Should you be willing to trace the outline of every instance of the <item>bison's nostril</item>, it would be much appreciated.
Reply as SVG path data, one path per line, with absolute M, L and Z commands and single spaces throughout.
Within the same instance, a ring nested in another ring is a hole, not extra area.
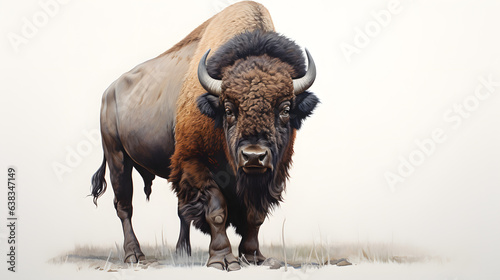
M 248 159 L 248 154 L 245 153 L 245 151 L 242 151 L 242 156 L 245 161 L 248 161 L 249 157 Z
M 259 157 L 259 160 L 261 161 L 265 161 L 264 160 L 267 156 L 267 151 L 264 152 L 266 153 L 262 153 Z
M 259 162 L 261 162 L 264 161 L 267 156 L 267 151 L 261 151 L 263 152 L 257 151 L 242 151 L 242 159 L 246 162 L 244 163 L 255 164 L 263 164 Z

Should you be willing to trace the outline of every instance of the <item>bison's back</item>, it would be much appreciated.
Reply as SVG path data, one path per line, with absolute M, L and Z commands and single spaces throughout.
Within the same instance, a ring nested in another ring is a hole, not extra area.
M 126 152 L 134 161 L 153 173 L 164 178 L 168 178 L 170 171 L 170 158 L 174 152 L 175 148 L 174 129 L 176 121 L 176 104 L 188 72 L 189 66 L 198 45 L 200 38 L 209 20 L 196 29 L 179 43 L 161 55 L 137 66 L 117 79 L 104 93 L 101 114 L 101 127 L 111 127 L 103 132 L 109 134 L 121 143 Z

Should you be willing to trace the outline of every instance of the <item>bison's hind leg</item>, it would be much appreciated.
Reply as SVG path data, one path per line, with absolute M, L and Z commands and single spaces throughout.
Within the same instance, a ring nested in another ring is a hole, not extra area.
M 155 175 L 150 172 L 143 167 L 138 164 L 134 164 L 134 167 L 139 173 L 143 179 L 144 183 L 144 191 L 146 195 L 146 199 L 149 201 L 152 190 L 151 188 L 152 184 L 152 182 L 155 178 Z
M 112 150 L 106 147 L 105 152 L 110 172 L 111 181 L 115 196 L 114 200 L 114 204 L 117 214 L 121 221 L 124 235 L 124 246 L 125 255 L 124 262 L 128 263 L 132 262 L 136 263 L 141 260 L 146 259 L 140 248 L 140 246 L 133 229 L 131 220 L 133 211 L 132 202 L 133 191 L 132 176 L 133 161 L 131 159 L 122 149 L 118 150 Z

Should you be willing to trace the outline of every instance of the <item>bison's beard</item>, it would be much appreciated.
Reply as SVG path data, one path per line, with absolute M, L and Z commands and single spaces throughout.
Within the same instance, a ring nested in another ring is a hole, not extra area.
M 282 200 L 282 195 L 283 188 L 282 184 L 276 184 L 275 179 L 274 172 L 268 170 L 262 174 L 247 174 L 240 168 L 238 171 L 236 190 L 237 195 L 241 203 L 243 203 L 249 211 L 253 210 L 267 215 L 269 210 L 270 210 Z

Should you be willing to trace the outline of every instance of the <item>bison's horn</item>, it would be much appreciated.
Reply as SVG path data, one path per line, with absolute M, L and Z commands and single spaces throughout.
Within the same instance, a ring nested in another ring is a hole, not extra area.
M 293 79 L 294 94 L 297 95 L 303 92 L 309 88 L 313 83 L 315 79 L 316 75 L 316 69 L 314 61 L 312 57 L 307 49 L 305 49 L 308 61 L 308 69 L 305 75 L 301 78 Z
M 216 95 L 220 95 L 222 92 L 222 81 L 217 79 L 212 78 L 208 73 L 206 66 L 206 59 L 210 51 L 210 48 L 202 57 L 199 63 L 198 68 L 198 77 L 199 81 L 205 90 L 206 90 L 211 93 Z

